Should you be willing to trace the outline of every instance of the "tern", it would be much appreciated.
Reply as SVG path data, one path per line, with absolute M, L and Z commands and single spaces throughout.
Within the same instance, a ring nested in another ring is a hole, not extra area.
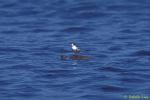
M 73 43 L 71 44 L 73 52 L 75 53 L 79 53 L 80 51 L 80 49 Z

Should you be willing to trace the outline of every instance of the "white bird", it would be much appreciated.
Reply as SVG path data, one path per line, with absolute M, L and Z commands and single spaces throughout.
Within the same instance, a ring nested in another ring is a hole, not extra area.
M 73 43 L 71 44 L 73 52 L 75 53 L 79 53 L 80 51 L 80 49 Z

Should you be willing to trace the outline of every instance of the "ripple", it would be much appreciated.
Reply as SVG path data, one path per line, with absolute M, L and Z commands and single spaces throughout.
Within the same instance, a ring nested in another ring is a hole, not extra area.
M 103 85 L 101 89 L 105 92 L 122 92 L 127 91 L 127 89 L 122 87 L 109 85 L 104 85 L 104 87 Z
M 32 53 L 31 55 L 44 56 L 46 56 L 50 54 L 51 53 L 43 52 L 34 52 L 36 53 Z
M 32 85 L 32 86 L 27 85 L 23 84 L 24 85 L 19 84 L 21 85 L 16 85 L 16 87 L 12 88 L 14 89 L 10 91 L 15 91 L 11 94 L 7 94 L 10 96 L 13 97 L 18 97 L 29 98 L 34 97 L 38 95 L 38 92 L 42 91 L 41 90 L 36 88 L 36 87 Z
M 123 36 L 120 36 L 116 37 L 116 39 L 121 40 L 131 40 L 140 39 L 137 37 L 140 37 L 140 35 L 127 35 Z
M 38 28 L 37 29 L 33 29 L 29 32 L 38 33 L 45 33 L 49 32 L 53 32 L 55 31 L 50 29 L 46 29 L 40 28 L 42 29 Z
M 131 71 L 122 73 L 118 74 L 121 75 L 125 77 L 125 76 L 130 77 L 136 77 L 140 79 L 149 79 L 150 75 L 145 73 L 141 73 L 131 72 L 129 72 Z M 136 71 L 136 70 L 135 69 L 135 71 Z
M 54 17 L 57 16 L 57 12 L 55 11 L 50 11 L 52 12 L 48 12 L 42 15 L 48 18 L 50 17 Z
M 17 6 L 17 3 L 15 2 L 11 2 L 13 3 L 7 3 L 0 6 L 2 8 L 11 8 Z
M 142 79 L 132 78 L 123 78 L 121 79 L 120 80 L 120 81 L 128 83 L 135 83 L 138 84 L 136 83 L 140 84 L 146 82 Z
M 106 55 L 108 54 L 98 54 L 100 55 L 95 54 L 96 57 L 105 58 L 109 57 Z
M 10 69 L 17 70 L 30 70 L 37 67 L 37 66 L 32 65 L 28 64 L 19 64 L 15 65 L 9 66 L 6 68 Z
M 64 32 L 81 32 L 92 31 L 94 29 L 83 27 L 70 27 L 65 29 L 61 30 Z
M 144 29 L 140 30 L 140 32 L 149 33 L 150 33 L 150 29 Z
M 112 67 L 103 67 L 98 70 L 113 72 L 126 72 L 126 70 L 124 69 Z
M 83 11 L 96 10 L 98 9 L 98 6 L 91 4 L 89 5 L 82 5 L 73 7 L 68 10 L 70 12 L 78 12 Z
M 21 33 L 23 33 L 17 30 L 4 30 L 0 32 L 3 34 L 9 35 L 13 35 Z
M 134 4 L 126 5 L 121 4 L 119 5 L 111 5 L 107 7 L 108 10 L 111 11 L 109 10 L 116 11 L 123 11 L 121 12 L 126 11 L 133 11 L 139 9 L 140 10 L 138 7 L 140 6 L 136 5 L 132 5 Z
M 136 33 L 136 31 L 134 31 L 131 29 L 124 29 L 119 32 L 124 33 Z
M 26 52 L 28 51 L 18 47 L 0 47 L 0 52 L 8 52 L 6 53 L 13 52 Z
M 20 9 L 22 10 L 18 11 L 16 16 L 31 16 L 31 15 L 35 16 L 41 13 L 42 12 L 35 9 L 27 8 L 23 8 L 25 9 Z
M 109 49 L 109 50 L 114 51 L 118 51 L 122 50 L 122 46 L 111 46 Z
M 98 12 L 90 11 L 88 12 L 83 12 L 79 13 L 77 17 L 83 19 L 97 18 L 106 17 L 110 16 L 110 14 L 102 12 Z
M 9 80 L 0 80 L 0 86 L 7 86 L 12 84 L 13 83 L 9 82 Z
M 41 73 L 39 77 L 43 78 L 41 77 L 45 78 L 49 78 L 47 79 L 52 78 L 54 79 L 59 78 L 71 77 L 75 77 L 74 76 L 73 70 L 69 70 L 61 69 L 63 70 L 56 69 L 58 70 L 49 70 L 45 72 L 44 70 L 41 70 L 40 74 Z M 43 72 L 44 72 L 44 73 L 43 74 Z
M 141 50 L 134 52 L 131 54 L 129 55 L 132 56 L 150 56 L 150 51 L 144 50 Z
M 96 95 L 92 94 L 88 94 L 86 95 L 81 96 L 79 97 L 84 99 L 83 100 L 85 99 L 83 98 L 90 100 L 98 100 L 96 99 L 101 98 L 101 96 L 94 94 Z

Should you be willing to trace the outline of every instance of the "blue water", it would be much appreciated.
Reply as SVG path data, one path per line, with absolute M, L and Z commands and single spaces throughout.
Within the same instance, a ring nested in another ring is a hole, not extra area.
M 0 0 L 0 100 L 129 100 L 124 96 L 137 95 L 145 96 L 150 98 L 150 53 L 150 1 L 148 0 Z M 74 42 L 80 47 L 82 55 L 90 56 L 91 59 L 87 60 L 61 60 L 59 55 L 65 55 L 69 56 L 73 54 L 70 47 L 72 42 Z

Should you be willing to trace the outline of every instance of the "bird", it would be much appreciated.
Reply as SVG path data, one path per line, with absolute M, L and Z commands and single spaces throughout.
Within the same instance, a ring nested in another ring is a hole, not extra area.
M 79 53 L 80 51 L 80 49 L 74 44 L 76 43 L 73 43 L 71 44 L 73 52 L 75 53 Z

